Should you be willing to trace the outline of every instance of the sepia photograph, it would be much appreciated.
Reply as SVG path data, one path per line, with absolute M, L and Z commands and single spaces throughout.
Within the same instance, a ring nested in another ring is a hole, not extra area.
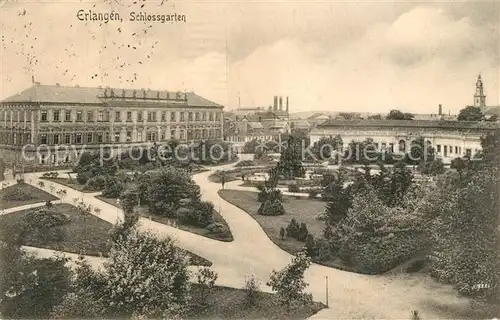
M 284 320 L 376 319 L 500 319 L 500 1 L 300 0 L 0 0 L 0 319 L 261 319 Z

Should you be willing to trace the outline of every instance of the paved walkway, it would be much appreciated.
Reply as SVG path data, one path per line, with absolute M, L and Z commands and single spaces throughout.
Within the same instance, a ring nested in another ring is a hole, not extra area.
M 393 277 L 361 275 L 313 264 L 306 273 L 306 281 L 310 284 L 308 288 L 316 301 L 325 301 L 325 293 L 326 277 L 328 277 L 329 295 L 329 308 L 323 310 L 311 318 L 318 319 L 374 318 L 407 319 L 411 310 L 419 310 L 424 319 L 448 318 L 452 317 L 439 311 L 439 306 L 462 306 L 467 300 L 462 298 L 458 298 L 450 287 L 436 284 L 431 281 L 422 281 L 422 277 L 409 275 Z M 213 171 L 232 168 L 232 164 L 213 168 L 209 171 L 195 175 L 193 179 L 200 186 L 203 200 L 212 201 L 216 208 L 220 207 L 220 212 L 228 224 L 235 240 L 229 243 L 217 241 L 143 218 L 139 221 L 141 229 L 154 231 L 160 237 L 168 235 L 177 239 L 179 246 L 212 261 L 212 268 L 220 274 L 217 284 L 241 289 L 247 276 L 253 275 L 263 283 L 267 281 L 272 268 L 280 269 L 290 262 L 291 255 L 280 249 L 269 239 L 260 226 L 250 215 L 220 198 L 217 193 L 221 188 L 220 184 L 209 182 L 208 177 Z M 45 180 L 44 190 L 50 193 L 49 184 L 55 184 L 55 190 L 65 189 L 67 193 L 66 199 L 79 198 L 93 207 L 102 209 L 98 217 L 113 224 L 123 217 L 122 211 L 88 194 Z M 25 174 L 25 180 L 36 187 L 41 173 Z M 264 285 L 263 291 L 270 291 Z

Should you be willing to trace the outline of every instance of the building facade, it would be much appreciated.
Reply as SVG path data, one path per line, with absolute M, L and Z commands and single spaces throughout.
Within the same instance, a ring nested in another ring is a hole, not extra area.
M 444 163 L 450 163 L 452 159 L 457 157 L 472 156 L 481 150 L 481 138 L 499 129 L 499 124 L 495 122 L 442 121 L 408 120 L 337 120 L 333 119 L 317 126 L 311 133 L 310 138 L 311 145 L 323 137 L 333 137 L 339 135 L 342 139 L 345 146 L 352 141 L 360 142 L 369 139 L 373 139 L 374 145 L 379 151 L 386 150 L 395 153 L 408 152 L 412 142 L 421 136 L 434 148 L 436 155 L 442 159 Z
M 104 88 L 67 87 L 56 85 L 52 86 L 35 83 L 33 86 L 0 102 L 0 149 L 7 163 L 19 165 L 33 164 L 42 165 L 57 165 L 73 162 L 83 149 L 98 149 L 104 146 L 119 151 L 136 146 L 175 139 L 184 142 L 206 139 L 222 139 L 223 115 L 223 106 L 210 101 L 191 92 L 177 92 Z

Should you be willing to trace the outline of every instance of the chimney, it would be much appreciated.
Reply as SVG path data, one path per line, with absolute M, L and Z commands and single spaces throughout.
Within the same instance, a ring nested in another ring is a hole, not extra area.
M 160 97 L 160 91 L 157 91 L 157 98 L 159 101 Z
M 107 88 L 105 88 L 104 93 L 104 97 L 107 98 Z
M 32 77 L 32 84 L 35 84 L 35 78 L 33 74 Z
M 438 109 L 438 115 L 442 115 L 442 106 L 443 105 L 439 104 Z
M 122 97 L 125 97 L 126 96 L 126 92 L 125 89 L 122 89 Z
M 166 93 L 166 99 L 169 100 L 170 99 L 168 90 Z
M 288 115 L 289 109 L 289 99 L 287 95 L 286 100 L 286 112 Z
M 274 96 L 274 99 L 273 110 L 277 110 L 278 104 L 278 97 L 276 96 Z
M 283 99 L 280 95 L 279 100 L 279 110 L 282 111 L 283 109 Z
M 136 98 L 136 90 L 133 90 L 133 98 Z
M 147 93 L 145 89 L 143 89 L 143 98 L 146 99 L 147 95 Z
M 110 91 L 110 96 L 113 97 L 114 97 L 114 92 L 112 88 Z

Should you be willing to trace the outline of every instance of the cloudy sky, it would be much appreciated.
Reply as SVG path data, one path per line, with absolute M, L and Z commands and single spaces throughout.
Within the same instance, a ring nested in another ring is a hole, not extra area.
M 290 96 L 291 111 L 327 110 L 334 111 L 383 112 L 395 108 L 416 113 L 435 113 L 440 102 L 445 110 L 455 113 L 465 105 L 471 104 L 477 75 L 482 74 L 489 105 L 499 105 L 499 54 L 499 3 L 383 1 L 350 2 L 344 1 L 222 1 L 181 1 L 107 0 L 100 3 L 83 1 L 61 2 L 52 0 L 39 2 L 3 1 L 0 13 L 2 44 L 0 51 L 0 98 L 5 98 L 29 86 L 32 74 L 42 84 L 93 86 L 106 85 L 121 88 L 143 88 L 193 91 L 230 109 L 238 107 L 238 95 L 242 106 L 268 106 L 276 95 Z M 186 14 L 187 23 L 140 23 L 127 20 L 130 12 L 145 12 L 153 14 Z M 79 9 L 106 12 L 113 10 L 121 14 L 123 22 L 113 21 L 106 24 L 79 21 L 75 15 Z

